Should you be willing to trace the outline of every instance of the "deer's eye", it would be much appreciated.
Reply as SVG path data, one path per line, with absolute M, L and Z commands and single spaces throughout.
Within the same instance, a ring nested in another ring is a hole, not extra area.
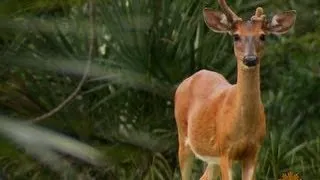
M 240 40 L 240 36 L 238 34 L 234 34 L 233 37 L 234 41 L 239 41 Z
M 265 41 L 265 34 L 261 34 L 259 38 L 261 41 Z

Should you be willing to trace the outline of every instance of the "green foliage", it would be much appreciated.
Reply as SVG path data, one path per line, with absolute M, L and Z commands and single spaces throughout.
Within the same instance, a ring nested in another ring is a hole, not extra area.
M 204 6 L 217 7 L 216 1 L 174 0 L 112 0 L 108 1 L 97 1 L 95 54 L 88 79 L 75 99 L 52 117 L 43 121 L 41 125 L 96 147 L 103 153 L 105 160 L 104 167 L 85 164 L 67 156 L 59 156 L 60 160 L 73 168 L 69 176 L 86 179 L 180 179 L 177 161 L 177 146 L 175 122 L 173 115 L 173 93 L 179 82 L 196 71 L 204 68 L 220 72 L 232 82 L 236 81 L 235 64 L 231 39 L 227 36 L 210 32 L 203 22 L 201 10 Z M 281 10 L 296 9 L 298 14 L 295 30 L 285 36 L 277 37 L 269 37 L 261 70 L 263 100 L 266 108 L 268 127 L 268 135 L 260 154 L 260 163 L 257 174 L 258 179 L 277 179 L 283 172 L 292 171 L 299 173 L 305 179 L 317 179 L 320 175 L 320 132 L 319 113 L 320 55 L 318 49 L 320 42 L 319 11 L 309 7 L 318 7 L 320 3 L 313 1 L 263 1 L 230 1 L 231 5 L 243 16 L 247 17 L 253 13 L 256 6 L 263 6 L 268 16 Z M 1 55 L 0 86 L 0 106 L 2 114 L 31 120 L 55 107 L 73 91 L 82 75 L 88 55 L 88 14 L 83 1 L 68 1 L 61 14 L 53 13 L 45 8 L 61 1 L 34 1 L 33 4 L 21 4 L 24 13 L 9 14 L 1 23 L 0 48 Z M 24 147 L 17 149 L 5 139 L 0 139 L 0 171 L 10 179 L 24 178 L 43 179 L 61 177 L 68 179 L 64 171 L 56 171 L 42 161 L 37 161 L 24 151 Z M 198 161 L 193 176 L 199 177 L 203 167 Z M 236 166 L 236 178 L 239 179 L 239 166 Z M 62 151 L 72 146 L 61 146 Z M 48 141 L 55 138 L 47 136 Z

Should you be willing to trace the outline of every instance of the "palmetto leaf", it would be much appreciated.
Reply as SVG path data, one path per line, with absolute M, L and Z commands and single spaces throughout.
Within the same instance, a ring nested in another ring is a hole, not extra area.
M 48 165 L 51 169 L 60 173 L 75 173 L 72 171 L 75 171 L 66 160 L 64 160 L 61 154 L 66 154 L 77 158 L 94 165 L 102 165 L 104 159 L 101 153 L 93 148 L 85 144 L 79 142 L 68 137 L 58 134 L 46 129 L 29 124 L 12 120 L 8 120 L 6 117 L 1 117 L 0 121 L 2 126 L 1 125 L 0 130 L 1 134 L 14 142 L 27 153 L 31 155 L 37 159 L 42 163 Z M 24 171 L 28 171 L 26 168 Z

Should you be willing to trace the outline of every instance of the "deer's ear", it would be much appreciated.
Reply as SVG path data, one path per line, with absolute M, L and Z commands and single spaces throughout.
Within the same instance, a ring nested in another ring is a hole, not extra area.
M 217 11 L 214 11 L 210 9 L 206 8 L 203 11 L 204 20 L 206 24 L 209 28 L 215 32 L 221 33 L 225 33 L 230 31 L 231 23 L 228 22 L 226 15 L 221 12 Z
M 270 33 L 278 35 L 283 34 L 289 31 L 293 26 L 295 22 L 296 18 L 296 11 L 292 10 L 291 11 L 287 11 L 274 15 L 271 22 L 268 25 L 268 29 L 266 30 Z

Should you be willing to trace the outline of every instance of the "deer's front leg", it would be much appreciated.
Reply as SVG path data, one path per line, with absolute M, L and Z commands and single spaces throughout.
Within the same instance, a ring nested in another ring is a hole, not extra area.
M 253 154 L 253 155 L 244 159 L 242 163 L 242 180 L 255 180 L 255 175 L 256 163 L 257 165 L 256 160 L 256 154 Z
M 221 178 L 221 180 L 232 180 L 232 160 L 227 156 L 222 156 L 220 162 Z
M 208 164 L 204 173 L 200 179 L 201 180 L 216 180 L 220 173 L 219 165 L 215 164 Z

